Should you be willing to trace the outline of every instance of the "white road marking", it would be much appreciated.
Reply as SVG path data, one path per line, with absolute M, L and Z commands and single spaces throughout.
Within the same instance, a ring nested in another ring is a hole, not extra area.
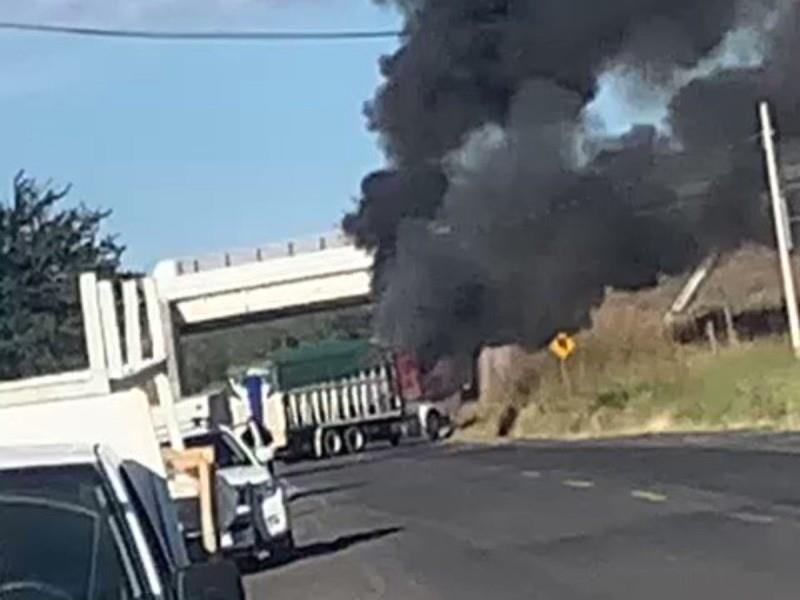
M 595 486 L 594 482 L 586 480 L 568 479 L 562 482 L 564 486 L 565 486 L 577 489 L 587 489 L 594 488 Z
M 630 495 L 634 498 L 645 501 L 655 503 L 662 503 L 668 500 L 668 496 L 653 491 L 645 490 L 633 490 Z
M 765 525 L 773 523 L 776 520 L 770 516 L 747 512 L 728 513 L 728 517 L 747 523 Z
M 541 477 L 541 472 L 532 470 L 526 470 L 521 473 L 523 477 L 533 479 L 537 479 Z

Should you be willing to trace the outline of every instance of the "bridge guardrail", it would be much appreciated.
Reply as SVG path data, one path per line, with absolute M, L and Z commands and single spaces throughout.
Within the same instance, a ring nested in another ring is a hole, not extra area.
M 178 276 L 215 270 L 247 264 L 261 262 L 272 259 L 289 257 L 328 249 L 346 247 L 352 243 L 342 231 L 325 234 L 286 242 L 275 243 L 259 246 L 206 254 L 201 256 L 180 258 L 175 261 L 175 269 Z

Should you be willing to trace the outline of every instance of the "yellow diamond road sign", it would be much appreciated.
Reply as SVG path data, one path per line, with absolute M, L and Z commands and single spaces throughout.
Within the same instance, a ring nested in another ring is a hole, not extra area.
M 561 360 L 566 360 L 573 354 L 576 349 L 576 344 L 573 338 L 565 333 L 559 333 L 553 340 L 550 345 L 551 352 Z

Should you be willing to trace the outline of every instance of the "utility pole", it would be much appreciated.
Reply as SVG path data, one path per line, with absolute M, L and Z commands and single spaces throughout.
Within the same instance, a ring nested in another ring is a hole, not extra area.
M 780 182 L 774 142 L 774 132 L 771 120 L 770 108 L 767 102 L 761 102 L 760 107 L 760 115 L 762 130 L 762 134 L 776 234 L 781 271 L 792 347 L 796 357 L 800 358 L 800 322 L 794 278 L 789 252 L 789 237 L 787 208 L 782 194 Z

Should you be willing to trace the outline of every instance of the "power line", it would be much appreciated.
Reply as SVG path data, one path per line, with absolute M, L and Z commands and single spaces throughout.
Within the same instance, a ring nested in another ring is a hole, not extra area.
M 309 31 L 305 32 L 293 31 L 206 31 L 158 31 L 41 24 L 0 21 L 0 30 L 48 34 L 95 37 L 102 38 L 119 38 L 153 40 L 192 41 L 319 41 L 383 39 L 400 37 L 403 32 L 399 30 L 360 30 L 338 31 Z

